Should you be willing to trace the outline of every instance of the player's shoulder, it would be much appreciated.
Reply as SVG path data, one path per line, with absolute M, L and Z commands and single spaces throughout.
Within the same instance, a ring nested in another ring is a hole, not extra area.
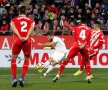
M 31 21 L 34 21 L 34 19 L 28 16 L 25 17 L 27 18 Z
M 12 18 L 11 21 L 16 21 L 18 17 L 17 15 L 16 17 Z
M 101 35 L 104 35 L 103 31 L 101 29 L 100 31 Z
M 59 37 L 58 36 L 54 36 L 53 40 L 54 39 L 59 39 Z

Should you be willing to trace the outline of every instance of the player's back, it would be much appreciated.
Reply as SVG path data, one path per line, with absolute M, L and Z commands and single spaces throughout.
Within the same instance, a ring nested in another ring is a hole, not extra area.
M 14 18 L 13 18 L 11 22 L 13 22 L 20 35 L 23 37 L 27 37 L 26 36 L 31 26 L 31 24 L 35 21 L 29 17 L 28 17 L 24 15 L 20 15 L 18 16 Z
M 89 43 L 90 42 L 91 34 L 92 31 L 91 28 L 84 24 L 80 24 L 74 27 L 74 32 L 73 30 L 74 34 L 75 40 L 81 43 L 88 42 Z

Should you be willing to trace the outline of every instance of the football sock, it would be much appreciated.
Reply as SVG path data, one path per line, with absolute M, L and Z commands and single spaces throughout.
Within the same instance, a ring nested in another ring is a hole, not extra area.
M 11 70 L 13 79 L 16 79 L 16 67 L 17 69 L 16 61 L 17 60 L 13 59 L 11 61 Z
M 46 66 L 44 66 L 45 68 L 50 65 L 50 61 L 47 60 L 44 65 Z
M 55 67 L 51 65 L 50 64 L 46 72 L 44 73 L 47 74 L 51 71 L 53 71 L 51 70 Z
M 80 71 L 83 71 L 85 64 L 86 63 L 84 59 L 82 59 L 80 67 Z
M 90 60 L 86 61 L 86 72 L 87 76 L 90 76 L 91 74 L 91 70 L 90 61 L 88 61 Z
M 29 64 L 29 60 L 25 60 L 23 65 L 22 70 L 21 77 L 24 78 L 28 70 Z
M 63 71 L 65 67 L 68 63 L 68 61 L 64 60 L 60 66 L 59 71 L 58 69 L 58 73 L 60 76 Z

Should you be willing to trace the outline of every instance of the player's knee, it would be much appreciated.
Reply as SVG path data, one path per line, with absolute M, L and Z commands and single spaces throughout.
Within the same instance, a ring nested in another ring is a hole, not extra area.
M 55 62 L 54 60 L 51 64 L 53 65 L 51 66 L 54 66 L 59 63 Z
M 68 58 L 64 59 L 69 62 L 70 59 Z
M 30 59 L 30 54 L 25 54 L 25 59 L 28 60 Z
M 17 59 L 17 56 L 19 55 L 12 55 L 12 59 Z

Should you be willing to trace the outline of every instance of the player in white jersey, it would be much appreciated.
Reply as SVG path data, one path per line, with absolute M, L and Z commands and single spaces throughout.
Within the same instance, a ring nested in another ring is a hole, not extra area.
M 37 45 L 50 46 L 54 46 L 55 50 L 51 55 L 47 61 L 46 60 L 44 68 L 48 67 L 47 71 L 42 75 L 45 76 L 53 69 L 55 65 L 60 63 L 61 61 L 65 59 L 67 52 L 67 50 L 64 42 L 63 39 L 56 36 L 53 36 L 53 33 L 51 32 L 48 33 L 48 40 L 49 38 L 50 42 L 44 44 L 40 43 Z M 40 72 L 44 71 L 43 70 L 42 68 L 41 70 L 37 70 Z

